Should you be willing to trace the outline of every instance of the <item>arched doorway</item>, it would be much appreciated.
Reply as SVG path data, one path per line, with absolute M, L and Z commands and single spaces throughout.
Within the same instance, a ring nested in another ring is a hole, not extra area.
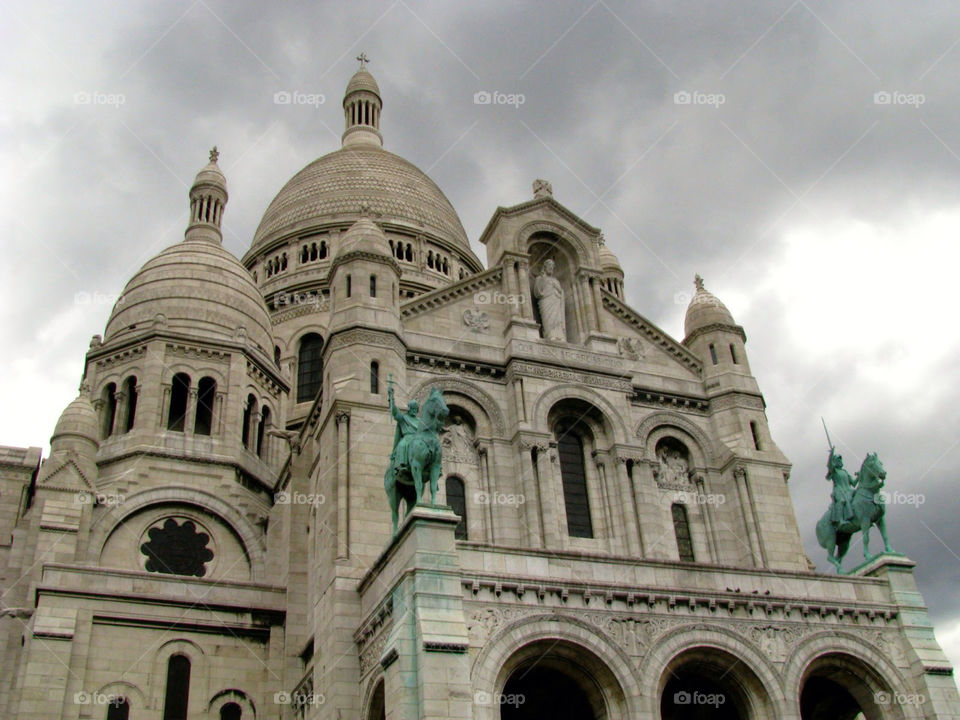
M 572 675 L 554 667 L 533 665 L 528 667 L 519 668 L 509 677 L 499 701 L 501 720 L 527 720 L 564 718 L 564 720 L 595 720 L 595 715 L 587 694 Z
M 385 720 L 386 716 L 385 711 L 385 696 L 384 681 L 381 679 L 377 684 L 371 697 L 369 708 L 367 715 L 368 720 Z
M 621 717 L 626 710 L 623 692 L 618 681 L 608 666 L 595 654 L 583 646 L 555 639 L 533 641 L 518 649 L 503 666 L 498 676 L 499 693 L 488 700 L 494 707 L 493 717 L 505 720 L 605 720 L 611 717 Z
M 896 702 L 890 702 L 892 695 L 888 686 L 875 671 L 859 659 L 840 653 L 829 653 L 817 658 L 809 665 L 804 673 L 800 689 L 800 707 L 802 720 L 883 720 L 887 718 L 902 718 L 903 714 Z
M 772 716 L 772 710 L 762 684 L 750 668 L 732 654 L 718 648 L 699 647 L 684 651 L 671 660 L 660 678 L 660 720 L 758 720 Z

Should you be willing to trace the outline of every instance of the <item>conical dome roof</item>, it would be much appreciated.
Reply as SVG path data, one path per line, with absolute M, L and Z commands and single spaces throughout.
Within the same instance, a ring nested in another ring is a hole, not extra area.
M 388 257 L 393 257 L 386 237 L 378 226 L 370 219 L 366 217 L 361 217 L 348 230 L 341 239 L 339 249 L 337 253 L 337 259 L 351 252 L 362 252 L 371 253 Z
M 98 443 L 99 427 L 98 415 L 86 394 L 82 393 L 68 405 L 61 414 L 56 424 L 51 440 L 51 445 L 55 445 L 58 439 L 69 436 L 80 437 Z
M 164 250 L 144 265 L 128 283 L 112 311 L 105 330 L 103 342 L 107 343 L 130 334 L 138 333 L 149 327 L 163 327 L 168 331 L 200 339 L 235 340 L 245 335 L 270 358 L 273 346 L 270 317 L 262 296 L 247 271 L 231 253 L 215 242 L 186 240 Z
M 684 325 L 685 334 L 688 338 L 694 331 L 713 325 L 737 326 L 728 308 L 715 296 L 704 288 L 703 279 L 697 274 L 695 281 L 696 291 L 687 308 Z
M 365 69 L 359 69 L 351 78 L 346 88 L 344 104 L 346 101 L 346 97 L 353 92 L 365 90 L 380 95 L 378 84 L 371 73 Z

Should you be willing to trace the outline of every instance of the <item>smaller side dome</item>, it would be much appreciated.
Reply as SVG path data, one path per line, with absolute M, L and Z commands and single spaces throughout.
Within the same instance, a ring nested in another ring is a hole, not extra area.
M 687 308 L 684 325 L 685 334 L 689 338 L 691 334 L 700 329 L 713 325 L 723 325 L 736 328 L 736 324 L 728 308 L 715 296 L 705 289 L 702 276 L 696 275 L 695 280 L 696 291 Z
M 605 243 L 600 242 L 598 254 L 601 268 L 605 270 L 617 270 L 622 272 L 622 268 L 616 255 Z
M 83 391 L 62 412 L 56 424 L 51 440 L 51 447 L 53 451 L 60 449 L 63 440 L 69 438 L 79 438 L 92 442 L 95 446 L 99 445 L 98 438 L 98 416 L 91 402 Z
M 345 95 L 358 91 L 368 91 L 380 95 L 379 88 L 374 76 L 364 68 L 357 70 L 348 83 L 345 93 Z
M 339 241 L 339 248 L 334 262 L 341 261 L 352 253 L 364 253 L 380 255 L 386 258 L 392 258 L 392 254 L 386 237 L 380 228 L 369 217 L 360 217 L 347 231 Z

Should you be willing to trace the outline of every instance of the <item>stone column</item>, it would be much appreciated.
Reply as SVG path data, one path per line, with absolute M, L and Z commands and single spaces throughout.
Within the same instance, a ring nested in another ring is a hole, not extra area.
M 623 516 L 623 512 L 617 512 L 615 496 L 607 481 L 606 464 L 606 454 L 594 450 L 593 457 L 597 472 L 598 486 L 602 496 L 603 507 L 605 512 L 606 536 L 610 541 L 608 547 L 611 552 L 616 552 L 619 545 L 625 553 L 625 534 Z
M 159 427 L 161 431 L 166 430 L 168 426 L 168 419 L 170 403 L 171 389 L 171 385 L 165 385 L 163 389 Z
M 184 434 L 189 435 L 194 434 L 195 428 L 195 410 L 197 406 L 198 389 L 196 385 L 191 385 L 188 389 L 185 411 L 184 424 Z
M 543 537 L 543 528 L 545 524 L 542 517 L 542 510 L 539 498 L 539 491 L 536 473 L 533 466 L 530 450 L 534 445 L 524 442 L 520 442 L 520 450 L 521 486 L 525 501 L 522 506 L 521 516 L 523 517 L 527 533 L 527 541 L 532 548 L 544 548 Z
M 605 333 L 609 333 L 609 324 L 606 316 L 603 310 L 602 297 L 599 278 L 594 278 L 590 283 L 593 293 L 593 297 L 597 326 L 600 332 Z
M 589 276 L 585 273 L 581 271 L 577 277 L 580 293 L 580 297 L 582 305 L 580 314 L 586 319 L 585 328 L 585 333 L 589 334 L 597 331 L 597 314 L 594 305 L 593 289 L 590 287 Z
M 563 501 L 562 492 L 559 492 L 555 482 L 553 463 L 551 459 L 550 445 L 545 442 L 536 445 L 537 451 L 536 477 L 541 498 L 547 498 L 541 501 L 541 515 L 543 519 L 545 547 L 550 548 L 560 548 L 563 544 L 559 516 L 559 503 Z
M 225 393 L 218 390 L 215 395 L 213 410 L 213 417 L 211 423 L 211 430 L 212 434 L 222 437 L 224 433 L 225 419 Z
M 515 296 L 519 294 L 519 288 L 516 274 L 510 256 L 504 258 L 502 267 L 503 269 L 503 281 L 506 287 L 507 294 Z M 519 311 L 518 304 L 510 302 L 508 311 L 511 318 L 519 315 Z
M 120 434 L 125 431 L 127 415 L 127 393 L 120 389 L 118 389 L 115 395 L 116 401 L 116 410 L 114 418 L 113 428 L 111 434 L 115 433 Z
M 348 499 L 349 487 L 349 425 L 350 413 L 346 410 L 339 410 L 336 415 L 338 445 L 337 450 L 337 560 L 346 559 L 349 555 Z
M 520 306 L 522 317 L 526 320 L 533 321 L 533 311 L 532 304 L 534 300 L 531 291 L 531 287 L 529 277 L 529 261 L 526 257 L 518 261 L 519 271 L 518 269 L 520 294 L 523 299 Z
M 709 553 L 712 562 L 716 563 L 718 560 L 718 555 L 717 540 L 715 532 L 715 524 L 713 516 L 713 503 L 709 501 L 706 494 L 704 478 L 702 474 L 698 473 L 694 475 L 694 480 L 698 495 L 699 505 L 701 509 L 706 529 L 706 535 Z
M 654 469 L 659 464 L 654 461 L 642 461 L 634 465 L 636 502 L 638 510 L 642 546 L 646 557 L 654 559 L 673 559 L 672 553 L 666 552 L 664 537 L 672 532 L 672 524 L 665 523 L 664 509 L 660 502 L 660 492 L 654 476 Z
M 630 458 L 619 456 L 616 462 L 619 491 L 618 496 L 622 515 L 624 520 L 625 542 L 625 550 L 629 555 L 639 557 L 643 555 L 640 539 L 635 498 L 632 479 L 627 469 L 627 463 Z
M 490 444 L 478 442 L 476 447 L 479 461 L 480 492 L 485 493 L 489 501 L 481 509 L 482 516 L 483 540 L 489 543 L 493 542 L 495 537 L 493 518 L 493 504 L 492 499 L 496 493 L 496 489 L 492 487 L 490 479 L 490 463 L 489 458 Z
M 756 567 L 764 567 L 764 562 L 756 522 L 755 511 L 747 482 L 746 471 L 743 466 L 737 465 L 733 471 L 743 518 L 747 531 L 752 560 Z

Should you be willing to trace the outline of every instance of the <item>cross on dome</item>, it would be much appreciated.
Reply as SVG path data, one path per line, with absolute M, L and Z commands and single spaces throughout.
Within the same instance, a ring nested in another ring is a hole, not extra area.
M 361 54 L 355 58 L 360 62 L 360 68 L 361 70 L 365 69 L 366 64 L 370 62 L 365 52 L 361 52 Z
M 704 291 L 704 281 L 702 277 L 696 273 L 694 282 L 695 286 L 698 291 Z
M 209 161 L 212 163 L 217 163 L 219 156 L 219 152 L 216 145 L 210 150 L 209 157 Z

